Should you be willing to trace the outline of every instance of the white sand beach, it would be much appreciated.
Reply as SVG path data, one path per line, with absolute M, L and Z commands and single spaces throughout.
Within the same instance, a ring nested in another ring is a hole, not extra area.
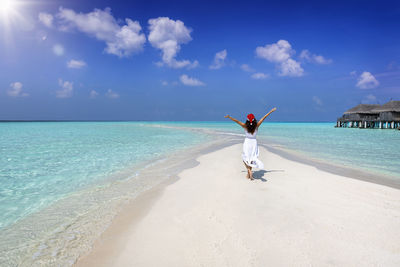
M 260 147 L 260 159 L 265 163 L 265 171 L 255 171 L 255 181 L 247 180 L 244 166 L 241 160 L 241 143 L 197 157 L 198 166 L 181 171 L 179 179 L 146 192 L 125 209 L 96 243 L 92 251 L 78 260 L 76 266 L 400 266 L 400 190 L 390 187 L 332 174 L 307 165 L 283 158 Z

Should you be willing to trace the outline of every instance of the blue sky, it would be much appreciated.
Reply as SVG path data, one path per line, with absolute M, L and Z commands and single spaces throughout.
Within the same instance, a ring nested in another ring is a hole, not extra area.
M 400 100 L 400 4 L 395 1 L 245 1 L 235 3 L 229 1 L 129 1 L 49 1 L 6 0 L 10 6 L 0 5 L 0 120 L 222 120 L 226 113 L 243 120 L 249 111 L 260 117 L 275 105 L 279 110 L 270 117 L 271 121 L 333 121 L 347 109 L 359 103 L 385 103 L 391 99 Z

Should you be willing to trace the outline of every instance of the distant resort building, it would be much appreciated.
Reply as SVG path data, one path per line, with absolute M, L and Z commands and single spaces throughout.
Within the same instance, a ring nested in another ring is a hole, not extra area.
M 384 105 L 374 104 L 360 104 L 348 110 L 344 113 L 342 117 L 338 118 L 337 122 L 336 127 L 355 128 L 362 128 L 385 129 L 400 129 L 400 101 L 390 101 Z

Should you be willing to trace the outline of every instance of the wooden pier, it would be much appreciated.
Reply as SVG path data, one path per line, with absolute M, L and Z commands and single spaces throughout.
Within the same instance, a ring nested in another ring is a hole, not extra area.
M 400 129 L 400 101 L 390 101 L 384 105 L 374 104 L 360 104 L 344 112 L 343 116 L 337 119 L 336 127 L 349 128 L 355 128 L 388 129 Z

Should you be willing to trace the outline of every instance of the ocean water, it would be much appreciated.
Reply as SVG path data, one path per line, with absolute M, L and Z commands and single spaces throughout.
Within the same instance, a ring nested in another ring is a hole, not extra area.
M 400 179 L 400 131 L 389 129 L 367 129 L 345 128 L 335 128 L 335 123 L 288 123 L 264 122 L 260 128 L 258 133 L 259 141 L 268 144 L 277 144 L 287 150 L 299 153 L 306 157 L 320 160 L 328 163 L 332 163 L 371 173 L 388 176 L 394 179 Z M 162 124 L 173 126 L 212 130 L 222 134 L 232 134 L 243 135 L 243 129 L 235 123 L 229 121 L 227 122 L 189 122 L 181 123 L 171 122 Z
M 81 249 L 87 249 L 95 236 L 107 226 L 119 205 L 141 191 L 145 190 L 155 184 L 160 177 L 155 174 L 147 174 L 146 178 L 137 179 L 140 171 L 180 151 L 197 145 L 207 140 L 207 135 L 187 130 L 149 126 L 140 122 L 11 122 L 0 124 L 0 266 L 24 266 L 57 264 L 62 266 L 72 264 Z M 62 249 L 69 246 L 70 253 L 64 255 Z
M 260 130 L 261 136 L 264 136 L 288 149 L 297 151 L 308 157 L 316 159 L 325 162 L 343 166 L 370 173 L 374 173 L 378 175 L 384 175 L 396 179 L 400 179 L 400 131 L 397 130 L 334 128 L 334 123 L 267 123 L 265 131 Z
M 131 122 L 127 123 L 93 122 L 29 122 L 25 123 L 0 123 L 0 228 L 5 226 L 46 206 L 67 194 L 107 178 L 116 172 L 133 164 L 146 161 L 174 150 L 184 148 L 202 141 L 204 137 L 189 131 L 180 131 L 175 129 L 147 127 L 142 123 Z
M 179 151 L 189 151 L 217 139 L 224 140 L 231 138 L 240 143 L 243 137 L 243 129 L 233 122 L 25 122 L 0 123 L 0 266 L 11 266 L 58 265 L 67 266 L 72 264 L 82 251 L 87 251 L 100 231 L 104 231 L 121 204 L 164 179 L 171 169 L 171 162 L 162 167 L 162 162 L 170 157 L 174 161 L 181 161 L 187 156 Z M 334 123 L 271 123 L 265 122 L 259 130 L 259 143 L 272 144 L 308 157 L 372 173 L 385 175 L 395 179 L 400 179 L 400 131 L 392 130 L 383 130 L 334 128 Z M 150 168 L 156 163 L 158 168 Z

